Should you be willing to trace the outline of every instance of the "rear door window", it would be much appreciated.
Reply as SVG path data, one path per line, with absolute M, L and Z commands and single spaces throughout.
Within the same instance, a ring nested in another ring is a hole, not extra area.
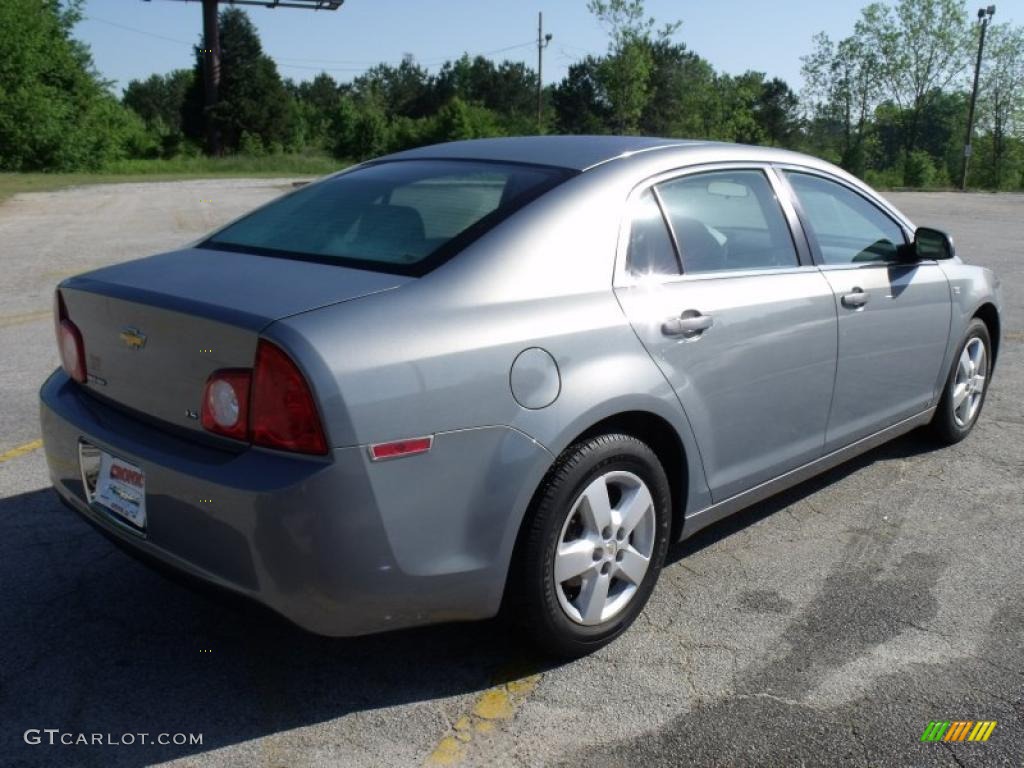
M 679 247 L 684 273 L 793 267 L 799 263 L 791 233 L 773 189 L 764 173 L 758 170 L 739 170 L 696 173 L 661 183 L 657 188 Z
M 411 160 L 372 164 L 301 189 L 258 210 L 212 235 L 201 247 L 337 263 L 345 266 L 411 275 L 424 275 L 523 205 L 572 175 L 572 171 L 538 166 L 469 161 Z
M 627 257 L 627 268 L 632 275 L 640 277 L 652 275 L 678 275 L 680 271 L 675 247 L 671 240 L 661 209 L 652 191 L 648 189 L 631 205 L 630 228 L 630 236 Z

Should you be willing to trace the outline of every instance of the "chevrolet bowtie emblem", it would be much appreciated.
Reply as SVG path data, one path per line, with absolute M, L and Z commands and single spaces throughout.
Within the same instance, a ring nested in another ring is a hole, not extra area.
M 140 350 L 145 346 L 147 338 L 145 334 L 134 328 L 123 328 L 120 334 L 121 341 L 127 346 L 134 350 Z

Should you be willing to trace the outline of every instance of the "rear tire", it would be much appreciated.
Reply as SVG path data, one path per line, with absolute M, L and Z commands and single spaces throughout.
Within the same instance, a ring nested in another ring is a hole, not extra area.
M 979 318 L 974 318 L 969 325 L 967 331 L 954 359 L 944 387 L 943 394 L 930 425 L 931 432 L 935 439 L 944 444 L 954 444 L 965 438 L 976 423 L 982 409 L 987 391 L 991 366 L 991 342 L 987 326 Z
M 588 654 L 614 640 L 628 628 L 643 609 L 655 585 L 667 551 L 671 519 L 671 494 L 664 468 L 650 447 L 632 435 L 608 434 L 581 441 L 567 449 L 554 464 L 539 489 L 521 534 L 516 565 L 509 577 L 512 615 L 541 650 L 556 656 L 570 658 Z

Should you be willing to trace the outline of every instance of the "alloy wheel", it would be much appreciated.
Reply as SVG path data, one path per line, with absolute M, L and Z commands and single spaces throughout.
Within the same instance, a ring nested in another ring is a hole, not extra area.
M 962 351 L 957 367 L 952 392 L 952 402 L 954 418 L 958 426 L 963 427 L 969 425 L 978 412 L 985 390 L 987 367 L 987 359 L 985 345 L 981 338 L 975 337 L 969 340 Z
M 597 477 L 585 488 L 572 505 L 563 525 L 554 556 L 554 577 L 559 604 L 567 616 L 579 625 L 598 625 L 618 615 L 633 599 L 649 568 L 655 544 L 655 508 L 650 489 L 637 475 L 626 471 L 612 471 Z

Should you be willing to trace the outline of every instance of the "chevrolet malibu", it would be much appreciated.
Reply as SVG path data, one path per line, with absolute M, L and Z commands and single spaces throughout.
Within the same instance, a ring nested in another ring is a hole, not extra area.
M 623 633 L 649 600 L 669 545 L 734 512 L 912 429 L 925 426 L 943 444 L 964 439 L 978 419 L 1000 346 L 999 283 L 991 271 L 961 262 L 947 234 L 913 224 L 871 189 L 829 163 L 783 150 L 649 138 L 537 137 L 457 142 L 393 154 L 305 186 L 228 225 L 188 248 L 93 271 L 61 282 L 55 295 L 55 322 L 62 363 L 41 388 L 41 421 L 52 482 L 63 501 L 108 535 L 146 559 L 256 599 L 308 630 L 342 637 L 436 622 L 483 619 L 505 609 L 545 650 L 567 656 L 587 653 Z

